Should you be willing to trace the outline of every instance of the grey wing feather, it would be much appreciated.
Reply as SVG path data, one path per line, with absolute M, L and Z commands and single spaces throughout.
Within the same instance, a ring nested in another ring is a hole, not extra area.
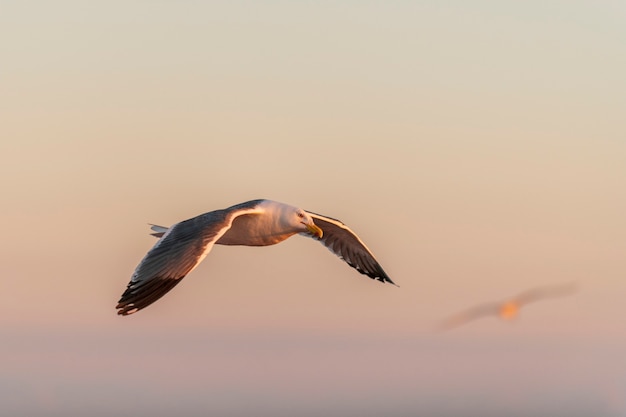
M 200 262 L 208 247 L 225 232 L 226 218 L 224 210 L 204 214 L 176 224 L 164 232 L 161 238 L 146 255 L 137 267 L 125 291 L 121 297 L 116 307 L 119 315 L 128 315 L 146 307 L 162 297 L 182 280 Z M 154 230 L 160 232 L 163 230 Z
M 370 251 L 354 232 L 340 221 L 332 218 L 307 211 L 313 219 L 315 224 L 323 230 L 323 238 L 316 238 L 332 252 L 343 260 L 352 267 L 362 274 L 382 282 L 386 282 L 396 285 L 386 273 Z M 312 237 L 311 235 L 303 234 L 304 236 Z

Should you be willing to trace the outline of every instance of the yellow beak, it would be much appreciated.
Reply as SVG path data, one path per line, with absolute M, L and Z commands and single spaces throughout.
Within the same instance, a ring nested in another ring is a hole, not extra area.
M 323 230 L 313 223 L 310 224 L 307 224 L 305 225 L 307 229 L 312 235 L 316 236 L 321 239 L 323 236 Z

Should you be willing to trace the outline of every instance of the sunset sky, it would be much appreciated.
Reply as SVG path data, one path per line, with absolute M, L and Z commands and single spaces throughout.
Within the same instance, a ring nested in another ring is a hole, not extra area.
M 3 237 L 0 241 L 0 415 L 50 417 L 97 416 L 407 416 L 459 417 L 488 416 L 626 416 L 626 275 L 626 3 L 619 1 L 292 1 L 6 1 L 2 2 L 0 17 L 0 179 Z M 160 301 L 130 317 L 118 317 L 114 308 L 138 262 L 155 242 L 147 223 L 166 225 L 254 198 L 274 199 L 342 220 L 360 235 L 399 288 L 362 277 L 314 240 L 295 237 L 270 248 L 216 246 L 202 264 Z M 578 285 L 577 293 L 528 305 L 511 323 L 489 316 L 442 334 L 432 330 L 447 316 L 484 302 L 501 301 L 531 288 L 572 282 Z

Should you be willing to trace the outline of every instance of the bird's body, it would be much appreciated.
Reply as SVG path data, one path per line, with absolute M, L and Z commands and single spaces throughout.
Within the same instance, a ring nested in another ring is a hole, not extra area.
M 510 300 L 503 303 L 499 306 L 498 313 L 499 317 L 505 320 L 510 320 L 514 319 L 518 316 L 521 305 L 517 301 L 513 300 Z
M 361 240 L 346 226 L 338 220 L 303 210 L 293 206 L 269 200 L 260 199 L 246 202 L 225 209 L 215 210 L 175 224 L 168 228 L 152 224 L 153 236 L 160 238 L 139 264 L 134 272 L 128 285 L 117 306 L 119 315 L 128 315 L 148 306 L 161 297 L 175 286 L 205 258 L 215 244 L 229 245 L 266 246 L 279 243 L 296 234 L 317 238 L 330 250 L 360 272 L 379 281 L 393 283 Z

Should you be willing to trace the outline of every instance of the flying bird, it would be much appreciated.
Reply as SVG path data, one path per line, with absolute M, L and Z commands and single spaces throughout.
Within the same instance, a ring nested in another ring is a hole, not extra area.
M 386 273 L 368 248 L 354 232 L 339 220 L 311 212 L 286 204 L 264 199 L 259 199 L 238 204 L 228 208 L 208 212 L 168 227 L 152 225 L 153 236 L 160 238 L 136 268 L 125 291 L 122 295 L 116 307 L 118 314 L 124 316 L 137 312 L 158 300 L 175 286 L 205 258 L 215 244 L 228 245 L 265 246 L 276 244 L 296 234 L 316 239 L 349 265 L 362 274 L 379 281 L 395 284 Z
M 530 303 L 545 299 L 563 296 L 571 294 L 575 292 L 577 288 L 576 283 L 569 283 L 553 286 L 539 287 L 521 293 L 509 299 L 499 302 L 481 304 L 461 312 L 449 317 L 442 322 L 438 329 L 443 331 L 455 328 L 477 319 L 489 316 L 496 316 L 504 320 L 512 320 L 518 317 L 521 308 Z

